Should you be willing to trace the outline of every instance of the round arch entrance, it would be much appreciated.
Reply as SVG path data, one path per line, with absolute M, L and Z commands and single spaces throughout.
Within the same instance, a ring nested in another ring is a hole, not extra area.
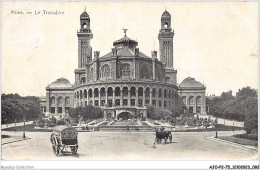
M 133 118 L 133 115 L 129 112 L 122 112 L 118 114 L 117 117 L 118 121 L 121 117 L 123 120 L 127 120 Z

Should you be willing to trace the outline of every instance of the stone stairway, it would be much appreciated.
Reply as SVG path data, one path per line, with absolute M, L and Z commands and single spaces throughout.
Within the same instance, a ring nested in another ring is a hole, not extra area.
M 120 132 L 125 131 L 126 133 L 127 129 L 127 126 L 104 126 L 100 125 L 99 127 L 99 131 L 116 131 Z M 153 132 L 155 131 L 153 127 L 149 126 L 129 126 L 129 130 L 131 131 L 138 132 L 138 131 L 143 132 Z

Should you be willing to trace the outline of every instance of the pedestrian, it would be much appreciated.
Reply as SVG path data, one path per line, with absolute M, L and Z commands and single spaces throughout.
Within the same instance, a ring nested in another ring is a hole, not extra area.
M 127 124 L 127 132 L 129 132 L 129 126 Z

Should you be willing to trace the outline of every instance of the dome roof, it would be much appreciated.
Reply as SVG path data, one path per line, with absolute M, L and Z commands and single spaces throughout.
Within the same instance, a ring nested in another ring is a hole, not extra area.
M 60 78 L 58 79 L 54 82 L 53 82 L 47 87 L 52 88 L 69 88 L 73 87 L 72 84 L 66 79 L 64 78 Z
M 164 11 L 163 15 L 162 13 L 162 18 L 167 17 L 171 17 L 170 13 L 168 11 Z
M 138 42 L 136 42 L 136 41 L 129 38 L 125 35 L 124 37 L 118 40 L 114 41 L 113 45 L 114 45 L 122 43 L 129 43 L 138 44 Z
M 204 87 L 200 82 L 195 80 L 195 78 L 189 77 L 188 77 L 182 81 L 180 85 L 180 87 Z
M 80 19 L 89 19 L 89 16 L 87 12 L 85 11 L 80 15 Z

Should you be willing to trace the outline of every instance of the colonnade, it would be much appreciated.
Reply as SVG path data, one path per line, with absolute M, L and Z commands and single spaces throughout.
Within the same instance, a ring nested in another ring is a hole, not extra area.
M 50 113 L 61 114 L 62 114 L 66 113 L 66 109 L 69 109 L 71 106 L 71 100 L 69 96 L 66 96 L 65 98 L 61 96 L 51 96 L 50 99 Z
M 183 109 L 188 109 L 188 112 L 191 113 L 204 113 L 206 108 L 205 103 L 205 96 L 203 94 L 199 94 L 197 95 L 188 95 L 182 96 L 182 101 Z
M 178 94 L 176 89 L 170 88 L 172 89 L 166 88 L 160 88 L 152 87 L 154 88 L 146 87 L 134 87 L 136 86 L 126 87 L 128 86 L 121 87 L 115 86 L 117 87 L 97 87 L 85 89 L 77 89 L 74 93 L 75 106 L 78 107 L 80 106 L 83 107 L 87 105 L 92 105 L 102 107 L 138 107 L 151 106 L 163 108 L 167 108 L 169 109 L 177 105 Z

